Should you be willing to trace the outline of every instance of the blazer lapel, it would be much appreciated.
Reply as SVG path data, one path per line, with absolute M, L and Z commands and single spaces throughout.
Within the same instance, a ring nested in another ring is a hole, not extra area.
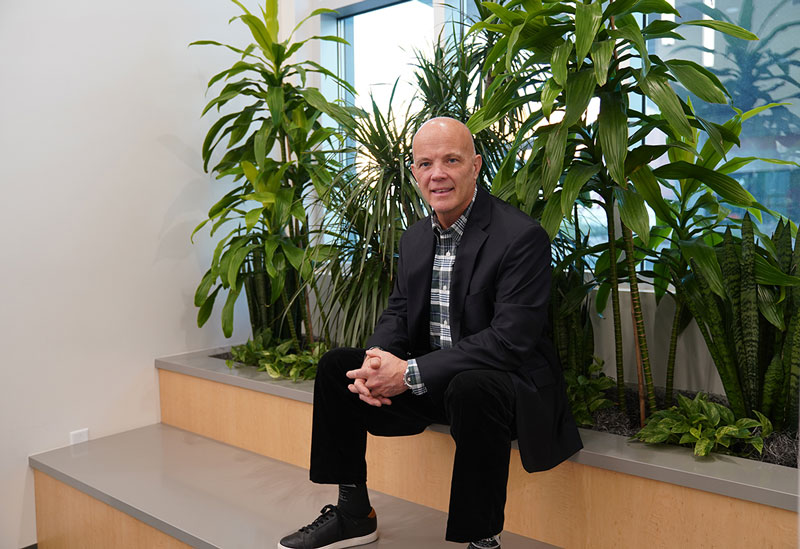
M 461 322 L 464 304 L 477 256 L 488 235 L 484 230 L 491 220 L 491 205 L 490 198 L 487 192 L 479 188 L 475 201 L 462 237 L 457 250 L 451 283 L 449 308 L 450 312 L 451 336 L 454 345 L 460 338 Z
M 430 294 L 435 246 L 435 240 L 429 216 L 422 225 L 421 233 L 412 246 L 413 258 L 404 258 L 408 263 L 408 295 L 407 300 L 410 343 L 413 351 L 418 352 L 429 348 L 430 332 L 429 324 L 430 312 Z

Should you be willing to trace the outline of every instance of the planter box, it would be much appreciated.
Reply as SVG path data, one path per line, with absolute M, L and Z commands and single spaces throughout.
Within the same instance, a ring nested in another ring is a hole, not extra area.
M 795 547 L 797 542 L 798 472 L 794 469 L 719 454 L 696 459 L 688 449 L 677 447 L 651 447 L 616 435 L 580 430 L 586 448 L 551 471 L 529 475 L 523 471 L 516 448 L 512 453 L 505 529 L 563 547 L 632 547 L 642 545 L 657 547 Z M 208 357 L 220 349 L 158 359 L 162 422 L 306 468 L 310 446 L 312 382 L 272 381 L 267 375 L 246 367 L 229 369 L 223 360 Z M 433 426 L 421 435 L 395 438 L 369 437 L 367 460 L 371 488 L 446 512 L 454 446 L 445 426 Z

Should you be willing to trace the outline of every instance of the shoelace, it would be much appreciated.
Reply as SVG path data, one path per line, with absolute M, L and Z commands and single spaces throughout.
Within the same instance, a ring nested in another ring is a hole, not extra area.
M 470 546 L 481 549 L 482 548 L 486 548 L 490 549 L 499 548 L 500 546 L 499 540 L 497 536 L 491 537 L 480 540 L 471 542 Z
M 320 516 L 308 525 L 300 528 L 300 532 L 307 533 L 311 533 L 332 518 L 335 517 L 339 520 L 339 524 L 341 528 L 341 518 L 339 509 L 335 505 L 329 504 L 323 507 L 320 512 Z

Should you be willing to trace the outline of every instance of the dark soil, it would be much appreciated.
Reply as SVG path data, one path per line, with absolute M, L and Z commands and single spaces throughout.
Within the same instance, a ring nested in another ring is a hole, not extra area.
M 626 403 L 628 414 L 624 414 L 616 406 L 598 411 L 593 414 L 594 423 L 593 430 L 627 436 L 632 436 L 640 429 L 639 418 L 639 402 L 637 389 L 629 386 L 626 390 Z M 764 440 L 763 454 L 754 453 L 743 457 L 750 459 L 794 468 L 798 468 L 798 432 L 782 431 L 773 433 Z M 663 388 L 656 387 L 656 398 L 659 408 L 664 408 L 665 392 Z M 727 406 L 727 400 L 724 396 L 715 394 L 708 394 L 709 400 Z M 682 391 L 677 391 L 689 398 L 694 398 L 697 393 Z M 608 399 L 616 400 L 615 388 L 609 391 Z

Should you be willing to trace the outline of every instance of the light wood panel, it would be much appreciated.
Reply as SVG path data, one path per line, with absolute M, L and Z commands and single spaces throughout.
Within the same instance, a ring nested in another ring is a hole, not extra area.
M 162 422 L 186 430 L 289 463 L 303 467 L 309 467 L 311 420 L 311 405 L 305 403 L 164 370 L 159 370 L 161 413 Z
M 190 546 L 106 504 L 39 471 L 34 470 L 37 542 L 40 549 L 137 549 L 141 548 L 156 549 L 184 549 Z
M 522 468 L 518 452 L 513 450 L 506 515 L 506 530 L 566 548 L 621 548 L 646 546 L 650 548 L 703 547 L 793 548 L 798 546 L 797 514 L 790 511 L 693 489 L 574 463 L 568 461 L 547 472 L 528 474 Z M 163 422 L 303 467 L 308 467 L 312 405 L 162 370 L 160 374 Z M 454 448 L 452 438 L 442 433 L 427 431 L 414 437 L 369 437 L 367 455 L 369 488 L 447 512 Z

